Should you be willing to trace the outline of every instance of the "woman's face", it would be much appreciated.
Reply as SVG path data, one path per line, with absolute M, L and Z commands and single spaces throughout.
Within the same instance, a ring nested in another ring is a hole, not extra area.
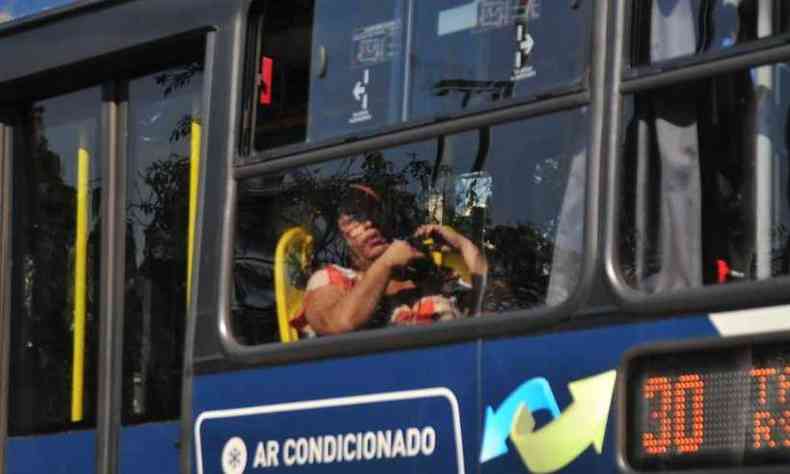
M 380 230 L 371 220 L 359 221 L 350 216 L 343 214 L 339 219 L 338 224 L 339 228 L 352 252 L 358 257 L 369 263 L 373 261 L 385 252 L 389 244 Z
M 366 263 L 370 263 L 385 252 L 389 244 L 382 227 L 384 216 L 383 206 L 378 195 L 368 187 L 355 184 L 350 191 L 352 195 L 350 201 L 338 219 L 338 226 L 352 252 L 359 258 L 363 259 Z

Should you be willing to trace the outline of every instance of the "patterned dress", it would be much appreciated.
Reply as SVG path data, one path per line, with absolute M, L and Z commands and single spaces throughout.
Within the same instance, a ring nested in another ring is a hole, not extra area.
M 366 329 L 383 327 L 389 325 L 426 325 L 435 322 L 456 319 L 461 316 L 454 297 L 446 297 L 440 294 L 425 295 L 421 289 L 416 288 L 402 290 L 395 294 L 383 296 L 375 312 L 364 327 Z M 328 284 L 349 293 L 362 276 L 356 270 L 332 264 L 326 266 L 312 275 L 308 282 L 304 298 L 304 306 L 308 305 L 312 298 L 316 298 L 316 291 Z M 309 325 L 303 310 L 291 323 L 304 336 L 314 336 L 315 332 Z

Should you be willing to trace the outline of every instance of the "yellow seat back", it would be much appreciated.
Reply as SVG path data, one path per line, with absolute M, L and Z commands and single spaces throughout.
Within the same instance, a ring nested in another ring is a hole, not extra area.
M 281 341 L 285 343 L 297 341 L 299 337 L 298 332 L 290 322 L 301 313 L 305 289 L 295 286 L 294 276 L 305 273 L 312 257 L 313 247 L 313 237 L 303 227 L 294 227 L 285 232 L 280 238 L 275 251 L 274 274 L 277 315 Z

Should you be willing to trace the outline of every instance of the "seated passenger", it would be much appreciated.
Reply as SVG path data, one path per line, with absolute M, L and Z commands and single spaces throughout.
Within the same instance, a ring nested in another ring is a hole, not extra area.
M 314 332 L 320 335 L 347 333 L 358 329 L 380 327 L 388 325 L 417 325 L 458 318 L 465 314 L 475 315 L 479 313 L 487 268 L 486 258 L 472 242 L 449 227 L 437 225 L 423 225 L 414 232 L 414 242 L 429 238 L 445 243 L 444 250 L 458 251 L 471 275 L 471 283 L 464 283 L 455 272 L 449 271 L 443 276 L 425 279 L 428 283 L 423 284 L 423 278 L 413 269 L 422 267 L 424 273 L 426 267 L 438 271 L 427 255 L 403 240 L 391 240 L 385 228 L 384 212 L 380 197 L 369 186 L 351 185 L 339 209 L 338 227 L 350 253 L 350 269 L 333 263 L 328 265 L 310 276 L 304 298 L 304 312 L 299 329 L 305 332 Z M 456 291 L 447 291 L 448 285 L 455 285 Z

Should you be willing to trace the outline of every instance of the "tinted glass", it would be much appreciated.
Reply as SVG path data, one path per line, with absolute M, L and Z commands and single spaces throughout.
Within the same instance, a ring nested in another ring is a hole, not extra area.
M 434 139 L 240 182 L 233 304 L 233 333 L 245 344 L 290 340 L 396 325 L 416 325 L 481 316 L 560 303 L 574 290 L 580 269 L 583 230 L 587 115 L 584 109 Z
M 624 275 L 632 286 L 651 292 L 769 278 L 788 274 L 790 270 L 790 164 L 788 160 L 788 124 L 790 76 L 785 63 L 741 71 L 628 98 L 627 129 L 624 146 L 621 258 Z
M 569 86 L 580 82 L 588 66 L 590 29 L 593 2 L 562 2 L 547 0 L 485 0 L 477 3 L 460 0 L 436 0 L 414 3 L 413 46 L 411 51 L 410 104 L 407 116 L 412 119 L 432 118 L 490 106 L 509 99 L 528 97 Z
M 95 423 L 97 331 L 99 312 L 98 293 L 102 172 L 98 130 L 101 97 L 97 88 L 80 92 L 33 103 L 26 111 L 23 126 L 19 128 L 19 145 L 14 152 L 13 244 L 9 432 L 14 435 L 55 431 L 90 426 Z
M 6 0 L 0 0 L 0 23 L 18 19 L 33 15 L 51 9 L 75 3 L 79 0 L 28 0 L 24 1 Z
M 250 36 L 254 36 L 256 29 L 260 29 L 260 43 L 248 53 L 257 77 L 254 85 L 248 86 L 249 96 L 245 102 L 245 112 L 249 117 L 249 123 L 255 123 L 253 139 L 255 149 L 262 149 L 303 142 L 307 136 L 307 112 L 310 80 L 311 46 L 313 15 L 313 0 L 293 0 L 287 8 L 281 3 L 268 2 L 252 6 L 259 16 L 251 21 Z M 247 146 L 249 138 L 245 133 L 242 142 Z
M 125 299 L 123 414 L 125 422 L 138 422 L 179 417 L 183 347 L 187 294 L 188 229 L 191 149 L 192 133 L 199 133 L 202 64 L 192 63 L 129 81 L 129 117 L 127 181 L 126 274 L 127 289 Z
M 510 100 L 538 95 L 580 84 L 588 66 L 592 2 L 550 2 L 543 0 L 486 0 L 479 2 L 444 0 L 425 2 L 403 0 L 361 1 L 299 0 L 291 9 L 278 5 L 276 11 L 263 11 L 260 53 L 254 61 L 258 86 L 252 94 L 258 103 L 254 125 L 256 149 L 264 149 L 292 143 L 310 142 L 369 133 L 410 120 L 429 120 L 488 107 Z M 305 50 L 303 44 L 312 44 L 310 52 Z
M 315 2 L 312 60 L 312 74 L 310 84 L 310 102 L 308 112 L 308 141 L 315 141 L 341 135 L 378 128 L 401 121 L 404 91 L 407 23 L 407 2 L 400 0 L 382 0 L 375 2 L 360 0 L 329 1 L 319 0 Z M 326 58 L 326 64 L 322 65 L 322 58 Z
M 634 64 L 644 64 L 711 51 L 721 51 L 739 44 L 788 32 L 790 8 L 785 1 L 763 0 L 639 0 L 633 2 L 634 17 L 633 60 Z

